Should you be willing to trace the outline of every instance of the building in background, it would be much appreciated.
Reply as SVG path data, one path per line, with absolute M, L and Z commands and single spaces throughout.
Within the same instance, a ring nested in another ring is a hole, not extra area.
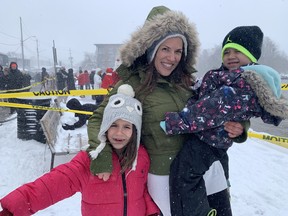
M 96 47 L 95 55 L 96 57 L 96 63 L 97 67 L 104 69 L 109 67 L 113 68 L 115 63 L 115 61 L 118 57 L 119 59 L 119 49 L 122 44 L 94 44 Z
M 9 59 L 8 56 L 2 53 L 0 53 L 0 65 L 4 66 L 2 67 L 7 66 L 8 68 L 10 61 L 9 63 Z

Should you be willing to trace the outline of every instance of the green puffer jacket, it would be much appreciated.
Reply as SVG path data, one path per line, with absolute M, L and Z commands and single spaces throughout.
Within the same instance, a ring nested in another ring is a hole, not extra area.
M 164 119 L 164 115 L 168 110 L 176 112 L 182 110 L 188 99 L 188 98 L 192 96 L 192 92 L 184 89 L 179 89 L 163 79 L 159 79 L 156 87 L 151 94 L 148 95 L 142 103 L 143 110 L 142 123 L 142 130 L 141 143 L 143 143 L 149 154 L 151 160 L 150 173 L 161 175 L 169 175 L 170 164 L 182 146 L 185 136 L 181 135 L 172 136 L 168 136 L 164 133 L 159 124 Z M 127 80 L 122 79 L 113 90 L 113 95 L 118 86 L 124 83 L 129 84 L 135 89 L 137 89 L 144 78 L 146 74 L 143 68 L 140 68 L 140 71 L 131 75 L 131 71 L 120 65 L 120 68 L 121 73 L 119 74 L 122 78 L 130 75 L 129 79 Z M 93 132 L 95 127 L 100 128 L 100 119 L 97 119 L 101 116 L 99 108 L 98 108 L 93 116 L 89 120 L 88 130 L 89 136 L 89 140 L 90 146 L 92 143 L 96 144 L 97 134 Z M 91 169 L 96 172 L 102 169 L 109 168 L 109 166 L 101 164 L 101 166 L 98 162 L 97 169 Z M 141 93 L 135 96 L 139 101 L 143 101 L 144 96 Z M 110 153 L 110 149 L 105 148 L 106 153 Z M 101 106 L 107 103 L 107 99 Z

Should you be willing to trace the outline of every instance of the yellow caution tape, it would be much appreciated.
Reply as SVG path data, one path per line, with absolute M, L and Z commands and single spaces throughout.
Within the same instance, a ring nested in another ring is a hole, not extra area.
M 11 107 L 19 108 L 30 109 L 45 110 L 49 110 L 63 112 L 69 112 L 82 114 L 91 115 L 93 114 L 93 112 L 77 110 L 67 109 L 60 108 L 54 107 L 50 107 L 35 105 L 26 104 L 12 103 L 4 102 L 0 102 L 0 106 Z
M 28 92 L 10 93 L 0 94 L 0 98 L 16 98 L 35 97 L 42 97 L 61 96 L 72 96 L 91 95 L 104 95 L 108 94 L 109 90 L 110 89 L 94 89 L 90 90 L 54 90 L 46 91 L 32 92 Z
M 33 87 L 34 87 L 42 83 L 43 82 L 37 82 L 39 83 L 35 83 L 31 85 L 18 89 L 3 90 L 0 91 L 0 94 L 10 92 L 19 92 L 27 90 L 32 88 Z
M 248 132 L 248 137 L 252 137 L 264 140 L 265 141 L 270 142 L 277 145 L 281 146 L 285 148 L 288 148 L 288 138 L 276 136 L 264 134 L 257 133 L 249 131 Z
M 27 90 L 32 88 L 33 87 L 37 86 L 44 83 L 48 80 L 52 80 L 56 78 L 46 78 L 41 82 L 37 82 L 25 87 L 18 89 L 2 90 L 1 89 L 0 94 L 10 92 L 19 92 Z
M 284 90 L 288 90 L 288 84 L 281 84 L 281 89 Z

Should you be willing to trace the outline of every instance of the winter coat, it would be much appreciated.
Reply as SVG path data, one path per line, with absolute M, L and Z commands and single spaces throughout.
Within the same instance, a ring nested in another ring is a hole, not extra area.
M 90 173 L 90 160 L 87 152 L 80 152 L 68 163 L 59 166 L 55 168 L 50 172 L 44 175 L 35 181 L 24 185 L 20 187 L 1 199 L 2 208 L 6 208 L 16 216 L 25 216 L 30 215 L 38 211 L 54 204 L 59 201 L 72 196 L 77 192 L 82 192 L 81 210 L 83 216 L 123 216 L 127 215 L 132 216 L 144 216 L 153 214 L 159 212 L 158 208 L 152 200 L 147 190 L 147 177 L 149 166 L 149 158 L 145 149 L 141 146 L 138 152 L 137 167 L 135 171 L 127 171 L 123 174 L 120 173 L 121 168 L 116 153 L 113 153 L 113 172 L 109 179 L 105 182 Z
M 78 79 L 78 85 L 80 86 L 84 86 L 86 82 L 86 78 L 84 77 L 87 76 L 83 74 L 85 73 L 80 73 L 77 79 Z
M 101 83 L 101 88 L 109 89 L 107 88 L 113 88 L 115 85 L 119 80 L 119 78 L 116 72 L 112 71 L 106 71 L 105 76 L 103 78 L 102 85 Z
M 32 78 L 30 74 L 26 73 L 24 73 L 23 76 L 24 80 L 23 78 L 23 85 L 24 87 L 31 86 L 31 80 Z
M 94 85 L 94 81 L 95 71 L 91 71 L 91 72 L 89 76 L 91 86 L 92 85 Z
M 17 69 L 15 70 L 10 69 L 8 74 L 6 78 L 7 78 L 6 83 L 6 89 L 9 90 L 20 89 L 24 87 L 24 76 L 22 72 L 21 74 L 21 71 Z
M 96 74 L 94 76 L 94 82 L 93 80 L 94 84 L 94 89 L 99 89 L 101 87 L 102 79 L 100 75 Z
M 199 100 L 190 99 L 186 107 L 181 112 L 177 113 L 167 112 L 165 116 L 166 122 L 166 133 L 171 134 L 196 133 L 200 139 L 212 146 L 225 149 L 231 146 L 233 141 L 229 138 L 228 134 L 224 129 L 223 123 L 229 121 L 243 121 L 248 120 L 253 117 L 261 117 L 264 123 L 272 124 L 278 126 L 283 118 L 288 118 L 288 102 L 282 97 L 278 99 L 276 94 L 271 90 L 275 87 L 279 93 L 281 87 L 279 81 L 271 88 L 261 75 L 255 71 L 249 70 L 240 69 L 232 71 L 223 71 L 215 70 L 210 71 L 204 76 L 202 84 L 200 87 Z M 270 82 L 273 78 L 269 77 Z
M 90 84 L 90 79 L 88 71 L 84 71 L 83 75 L 84 79 L 83 77 L 84 81 L 84 85 Z
M 6 78 L 3 71 L 1 69 L 0 72 L 0 90 L 4 90 L 6 86 L 7 80 L 6 82 Z
M 143 59 L 146 59 L 146 50 L 151 47 L 153 43 L 161 38 L 165 35 L 174 31 L 185 35 L 187 39 L 187 56 L 183 65 L 184 69 L 192 74 L 195 70 L 193 66 L 196 62 L 197 52 L 199 44 L 196 30 L 193 24 L 189 22 L 181 12 L 167 11 L 163 14 L 156 7 L 148 16 L 146 21 L 142 28 L 133 33 L 130 41 L 123 45 L 120 49 L 120 53 L 122 64 L 117 69 L 118 74 L 121 79 L 111 91 L 110 95 L 115 94 L 119 85 L 125 83 L 129 84 L 136 90 L 146 78 L 147 64 L 143 63 Z M 151 159 L 150 173 L 160 175 L 169 175 L 170 165 L 174 158 L 181 148 L 184 142 L 189 136 L 185 135 L 167 136 L 162 130 L 158 124 L 164 119 L 164 115 L 166 111 L 178 112 L 183 109 L 189 98 L 193 95 L 192 91 L 183 88 L 160 77 L 159 76 L 155 89 L 146 96 L 136 91 L 136 98 L 142 102 L 143 112 L 142 128 L 141 139 L 147 150 Z M 88 133 L 90 146 L 88 151 L 95 149 L 99 144 L 95 131 L 99 131 L 104 109 L 108 101 L 108 96 L 100 105 L 99 107 L 90 118 L 88 122 Z M 91 170 L 94 173 L 106 172 L 111 170 L 111 161 L 107 160 L 111 150 L 106 146 L 98 157 L 92 161 Z M 103 162 L 100 165 L 97 161 Z
M 57 89 L 59 90 L 63 90 L 66 86 L 65 82 L 66 80 L 64 76 L 64 75 L 60 69 L 56 74 L 57 85 Z

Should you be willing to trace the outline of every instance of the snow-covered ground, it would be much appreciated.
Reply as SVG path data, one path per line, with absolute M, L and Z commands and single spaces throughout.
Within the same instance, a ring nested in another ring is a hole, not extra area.
M 232 185 L 231 189 L 231 200 L 234 216 L 275 216 L 286 216 L 288 211 L 288 188 L 286 184 L 288 173 L 288 149 L 257 139 L 249 139 L 244 144 L 235 144 L 230 148 L 228 152 L 230 156 L 230 180 Z M 12 190 L 25 183 L 33 180 L 49 170 L 51 158 L 50 150 L 46 145 L 33 140 L 24 141 L 17 138 L 17 120 L 15 119 L 5 123 L 0 126 L 0 198 L 4 196 Z M 60 216 L 77 216 L 81 215 L 81 194 L 76 194 L 72 197 L 62 201 L 46 209 L 35 214 L 41 216 L 49 216 L 53 215 Z M 72 131 L 65 131 L 59 126 L 60 133 L 57 145 L 59 150 L 67 148 L 67 141 L 68 133 L 72 137 L 70 147 L 73 146 L 74 138 L 81 134 L 87 138 L 86 131 L 86 126 Z M 61 122 L 70 123 L 74 120 L 73 113 L 65 113 L 60 120 Z M 56 164 L 62 163 L 70 159 L 69 157 L 61 156 L 56 156 Z M 87 99 L 86 102 L 92 102 Z

